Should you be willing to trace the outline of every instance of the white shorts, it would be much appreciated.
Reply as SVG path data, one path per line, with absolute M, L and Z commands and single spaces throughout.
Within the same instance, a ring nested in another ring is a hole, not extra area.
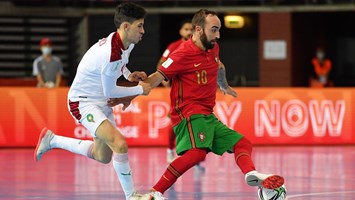
M 87 129 L 88 129 L 92 137 L 96 137 L 96 131 L 98 127 L 103 121 L 107 119 L 116 127 L 116 123 L 115 122 L 112 108 L 108 106 L 100 106 L 95 104 L 91 102 L 86 102 L 80 101 L 72 102 L 69 100 L 68 104 L 68 108 L 70 113 L 73 117 L 76 120 L 80 123 Z

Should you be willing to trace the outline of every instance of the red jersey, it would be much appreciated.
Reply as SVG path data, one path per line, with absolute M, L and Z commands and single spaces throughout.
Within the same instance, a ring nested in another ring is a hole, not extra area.
M 215 104 L 217 85 L 217 81 L 219 62 L 219 47 L 217 43 L 215 44 L 214 48 L 206 51 L 204 51 L 199 48 L 193 43 L 192 39 L 182 43 L 157 70 L 167 79 L 171 79 L 171 89 L 170 93 L 171 105 L 171 118 L 173 126 L 179 123 L 183 119 L 195 114 L 203 114 L 207 115 L 212 113 Z
M 166 60 L 170 54 L 171 53 L 177 49 L 180 45 L 180 44 L 184 42 L 184 40 L 180 39 L 178 40 L 174 42 L 173 42 L 169 45 L 168 46 L 162 55 L 162 59 L 163 58 Z

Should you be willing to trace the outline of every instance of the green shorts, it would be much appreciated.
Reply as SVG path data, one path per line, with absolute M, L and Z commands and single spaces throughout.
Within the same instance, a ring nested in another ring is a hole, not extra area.
M 218 120 L 214 114 L 206 115 L 196 114 L 182 120 L 179 124 L 174 127 L 174 131 L 176 136 L 176 151 L 178 155 L 182 154 L 186 151 L 193 148 L 203 148 L 207 149 L 218 155 L 222 155 L 225 151 L 233 152 L 233 146 L 244 136 L 239 133 L 231 129 Z

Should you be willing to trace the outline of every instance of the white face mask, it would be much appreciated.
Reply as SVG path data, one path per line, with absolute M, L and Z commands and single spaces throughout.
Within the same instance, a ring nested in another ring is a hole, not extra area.
M 43 55 L 50 55 L 52 51 L 52 48 L 50 47 L 42 47 L 41 50 Z
M 324 52 L 318 51 L 320 52 L 316 52 L 318 53 L 316 54 L 318 59 L 322 60 L 322 58 L 323 60 L 325 55 Z

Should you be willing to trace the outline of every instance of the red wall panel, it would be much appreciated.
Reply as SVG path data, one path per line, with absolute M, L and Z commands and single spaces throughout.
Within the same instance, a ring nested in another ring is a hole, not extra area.
M 354 128 L 353 121 L 355 89 L 344 88 L 324 89 L 294 88 L 236 88 L 239 95 L 237 99 L 218 93 L 215 108 L 215 113 L 222 122 L 246 136 L 255 144 L 281 144 L 285 145 L 292 144 L 355 144 L 355 139 L 352 133 Z M 31 147 L 35 146 L 40 131 L 45 125 L 60 135 L 85 139 L 90 139 L 90 135 L 84 127 L 76 123 L 67 110 L 67 96 L 68 88 L 50 89 L 7 87 L 1 87 L 0 92 L 0 147 Z M 126 135 L 129 146 L 167 146 L 168 138 L 167 132 L 171 122 L 167 116 L 169 109 L 169 89 L 163 88 L 158 88 L 153 90 L 149 96 L 142 96 L 135 99 L 127 110 L 123 112 L 120 106 L 116 106 L 114 110 L 117 126 Z

